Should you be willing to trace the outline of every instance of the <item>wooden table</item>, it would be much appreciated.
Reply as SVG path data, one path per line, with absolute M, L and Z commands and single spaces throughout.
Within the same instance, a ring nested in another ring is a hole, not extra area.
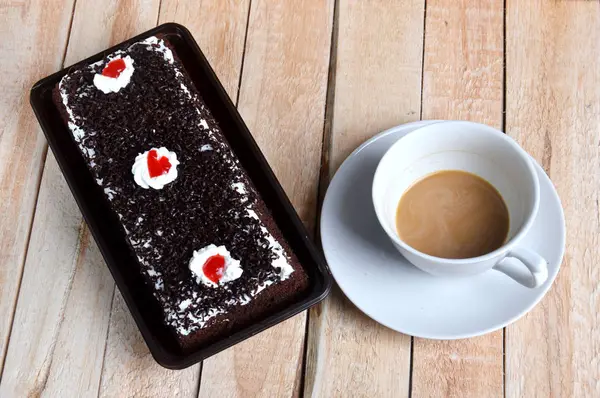
M 334 397 L 600 397 L 600 2 L 589 0 L 303 0 L 134 0 L 0 0 L 0 211 L 0 397 L 282 397 L 297 396 Z M 336 288 L 324 303 L 185 371 L 169 371 L 154 363 L 94 243 L 29 107 L 28 90 L 37 79 L 167 20 L 189 26 L 243 116 L 307 227 L 316 234 L 318 211 L 328 181 L 344 158 L 365 139 L 391 126 L 420 119 L 462 119 L 482 122 L 505 130 L 541 163 L 559 190 L 567 221 L 567 249 L 561 271 L 548 296 L 528 315 L 503 330 L 482 337 L 459 341 L 430 341 L 399 334 L 375 323 L 357 310 Z

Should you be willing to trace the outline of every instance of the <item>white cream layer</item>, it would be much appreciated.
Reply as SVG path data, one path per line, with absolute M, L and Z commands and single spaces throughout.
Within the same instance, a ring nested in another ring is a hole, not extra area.
M 134 61 L 129 55 L 122 58 L 126 66 L 126 67 L 116 78 L 105 76 L 100 73 L 94 74 L 93 85 L 105 94 L 118 92 L 129 84 L 135 69 L 133 65 Z M 107 65 L 114 60 L 120 57 L 116 57 L 107 61 Z

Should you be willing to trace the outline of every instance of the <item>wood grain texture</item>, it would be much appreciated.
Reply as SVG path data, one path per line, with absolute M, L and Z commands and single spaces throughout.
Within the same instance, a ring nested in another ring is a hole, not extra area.
M 97 396 L 100 379 L 114 285 L 110 275 L 82 220 L 80 213 L 53 157 L 49 155 L 44 170 L 13 331 L 6 362 L 8 375 L 2 382 L 0 396 L 44 395 L 67 397 Z M 71 64 L 130 36 L 153 26 L 156 22 L 158 2 L 97 2 L 81 0 L 77 2 L 65 63 Z
M 142 397 L 177 397 L 190 398 L 196 396 L 199 379 L 200 366 L 196 365 L 182 370 L 168 370 L 157 364 L 152 357 L 118 289 L 115 294 L 110 320 L 110 326 L 107 341 L 99 393 L 97 397 L 129 397 L 133 398 Z
M 238 107 L 245 121 L 304 223 L 310 231 L 315 224 L 317 178 L 320 161 L 332 22 L 333 16 L 333 0 L 323 0 L 304 2 L 268 2 L 264 0 L 252 1 L 247 38 L 247 45 Z
M 2 91 L 0 98 L 0 212 L 2 219 L 0 223 L 0 375 L 2 370 L 22 273 L 43 163 L 46 145 L 28 101 L 30 87 L 40 78 L 60 68 L 66 45 L 73 0 L 57 0 L 51 9 L 46 9 L 42 0 L 20 1 L 0 0 L 0 69 L 4 75 L 1 83 Z
M 502 0 L 468 1 L 442 0 L 428 0 L 426 12 L 422 115 L 424 119 L 458 119 L 480 122 L 499 128 L 502 124 L 503 98 L 503 18 L 504 12 Z M 413 350 L 413 397 L 503 397 L 503 332 L 499 331 L 482 337 L 458 341 L 433 341 L 415 338 Z
M 190 30 L 230 97 L 235 102 L 237 97 L 241 71 L 250 0 L 202 0 L 198 1 L 188 0 L 184 1 L 178 0 L 162 0 L 160 17 L 160 23 L 174 21 L 182 24 Z
M 422 119 L 445 119 L 468 120 L 487 124 L 497 128 L 501 128 L 503 105 L 503 21 L 504 9 L 502 0 L 484 0 L 475 2 L 447 0 L 427 0 L 424 61 Z
M 70 65 L 107 48 L 155 26 L 157 19 L 160 0 L 130 0 L 126 1 L 116 0 L 110 0 L 100 3 L 89 0 L 77 0 L 75 9 L 72 29 L 65 64 Z
M 352 304 L 335 285 L 326 301 L 311 309 L 308 342 L 305 387 L 305 397 L 407 397 L 409 389 L 410 367 L 410 337 L 387 328 L 370 319 Z
M 181 372 L 164 370 L 153 361 L 101 258 L 51 153 L 44 166 L 45 143 L 27 101 L 29 87 L 38 79 L 61 68 L 74 0 L 0 0 L 0 69 L 5 74 L 0 105 L 0 397 L 101 397 L 299 396 L 306 317 L 302 314 L 206 361 L 201 378 L 199 365 Z M 506 329 L 506 386 L 502 384 L 502 333 L 456 342 L 437 342 L 415 339 L 412 384 L 412 397 L 492 397 L 505 395 L 509 397 L 600 397 L 600 260 L 600 3 L 595 1 L 506 0 L 506 131 L 541 163 L 559 190 L 567 221 L 567 251 L 560 275 L 546 298 L 531 313 Z M 232 98 L 237 98 L 241 72 L 240 111 L 307 225 L 314 229 L 334 0 L 278 2 L 263 0 L 161 0 L 104 1 L 77 0 L 65 64 L 70 64 L 154 25 L 160 8 L 160 22 L 177 21 L 190 28 Z M 337 47 L 327 124 L 324 184 L 344 159 L 361 142 L 385 128 L 422 117 L 472 120 L 502 127 L 502 0 L 427 0 L 422 107 L 420 101 L 424 0 L 407 0 L 402 2 L 338 0 Z M 304 388 L 305 396 L 408 396 L 409 338 L 379 326 L 357 310 L 335 287 L 330 298 L 311 311 Z M 249 6 L 251 10 L 245 62 L 243 56 Z
M 316 210 L 317 185 L 320 161 L 333 9 L 333 0 L 324 0 L 305 2 L 272 2 L 261 0 L 252 0 L 239 102 L 240 112 L 304 222 L 312 229 Z M 299 391 L 305 329 L 305 314 L 301 314 L 204 362 L 200 390 L 200 397 L 263 396 L 268 397 L 296 395 Z
M 337 32 L 337 49 L 335 67 L 333 114 L 329 156 L 323 156 L 330 159 L 324 178 L 331 177 L 346 156 L 361 143 L 377 133 L 393 126 L 418 119 L 420 115 L 422 50 L 424 4 L 422 0 L 402 2 L 376 1 L 363 2 L 340 1 L 338 7 Z M 369 319 L 351 304 L 338 288 L 334 288 L 330 297 L 320 305 L 311 310 L 308 341 L 305 388 L 305 395 L 313 397 L 351 396 L 408 396 L 410 365 L 410 338 L 386 328 Z
M 0 389 L 0 397 L 39 396 L 43 393 L 54 393 L 58 396 L 96 396 L 106 335 L 106 329 L 113 287 L 110 276 L 101 261 L 97 261 L 97 251 L 95 247 L 88 247 L 89 236 L 70 192 L 51 153 L 45 167 L 16 313 Z M 70 382 L 69 386 L 63 385 L 65 381 Z
M 418 120 L 420 113 L 423 35 L 424 0 L 393 2 L 382 0 L 363 2 L 343 0 L 339 4 L 337 47 L 337 59 L 335 67 L 335 86 L 332 129 L 330 134 L 331 150 L 329 173 L 331 177 L 345 158 L 358 146 L 367 139 L 384 130 L 400 124 Z
M 559 2 L 536 0 L 525 3 L 511 0 L 507 5 L 507 55 L 506 130 L 543 166 L 557 188 L 565 212 L 567 231 L 566 253 L 558 278 L 543 302 L 523 319 L 508 327 L 506 331 L 506 397 L 600 397 L 600 391 L 600 254 L 600 46 L 600 3 L 596 1 L 567 1 Z
M 298 379 L 301 370 L 304 338 L 304 315 L 299 315 L 294 318 L 288 320 L 261 333 L 256 336 L 204 361 L 199 396 L 204 397 L 291 397 L 297 395 Z

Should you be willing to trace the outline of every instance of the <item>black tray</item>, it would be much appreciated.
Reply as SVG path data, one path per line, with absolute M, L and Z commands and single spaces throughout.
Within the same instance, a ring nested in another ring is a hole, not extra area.
M 37 82 L 31 90 L 30 102 L 58 163 L 123 297 L 155 360 L 164 367 L 175 369 L 185 368 L 252 336 L 305 310 L 325 298 L 331 287 L 331 275 L 322 257 L 309 238 L 307 232 L 242 119 L 189 31 L 183 26 L 168 22 L 82 61 L 74 66 L 96 62 L 120 47 L 160 33 L 168 39 L 213 115 L 218 122 L 230 145 L 244 167 L 288 243 L 296 255 L 309 277 L 310 287 L 306 295 L 286 308 L 252 325 L 192 352 L 186 352 L 181 349 L 172 333 L 163 323 L 163 314 L 151 292 L 146 286 L 137 266 L 137 260 L 127 243 L 117 216 L 112 212 L 103 192 L 94 179 L 52 100 L 52 89 L 71 68 L 66 68 Z

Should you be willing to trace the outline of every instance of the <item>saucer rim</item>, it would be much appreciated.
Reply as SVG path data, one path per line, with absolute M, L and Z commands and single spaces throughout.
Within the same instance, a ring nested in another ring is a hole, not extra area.
M 548 276 L 549 283 L 544 287 L 535 288 L 541 292 L 533 301 L 517 314 L 490 327 L 469 333 L 426 333 L 411 331 L 409 327 L 399 328 L 390 324 L 378 316 L 374 316 L 353 300 L 339 282 L 334 270 L 330 265 L 329 267 L 338 287 L 350 302 L 371 319 L 388 328 L 407 335 L 432 340 L 455 340 L 481 336 L 501 329 L 513 323 L 530 311 L 542 300 L 553 285 L 562 266 L 566 247 L 566 227 L 563 207 L 556 188 L 544 170 L 534 158 L 529 155 L 537 172 L 541 171 L 542 177 L 551 188 L 554 198 L 558 203 L 559 214 L 562 221 L 562 227 L 559 241 L 560 245 L 560 253 L 557 266 Z M 330 189 L 341 170 L 353 161 L 355 156 L 375 141 L 391 134 L 399 133 L 412 128 L 413 130 L 433 124 L 448 122 L 452 120 L 419 120 L 398 125 L 385 130 L 366 140 L 353 151 L 341 164 L 331 179 L 322 204 L 321 210 L 325 209 L 326 204 L 331 197 Z M 331 259 L 327 253 L 324 240 L 323 227 L 325 218 L 322 213 L 319 223 L 320 241 L 326 261 L 329 265 Z M 540 201 L 549 199 L 540 197 Z

